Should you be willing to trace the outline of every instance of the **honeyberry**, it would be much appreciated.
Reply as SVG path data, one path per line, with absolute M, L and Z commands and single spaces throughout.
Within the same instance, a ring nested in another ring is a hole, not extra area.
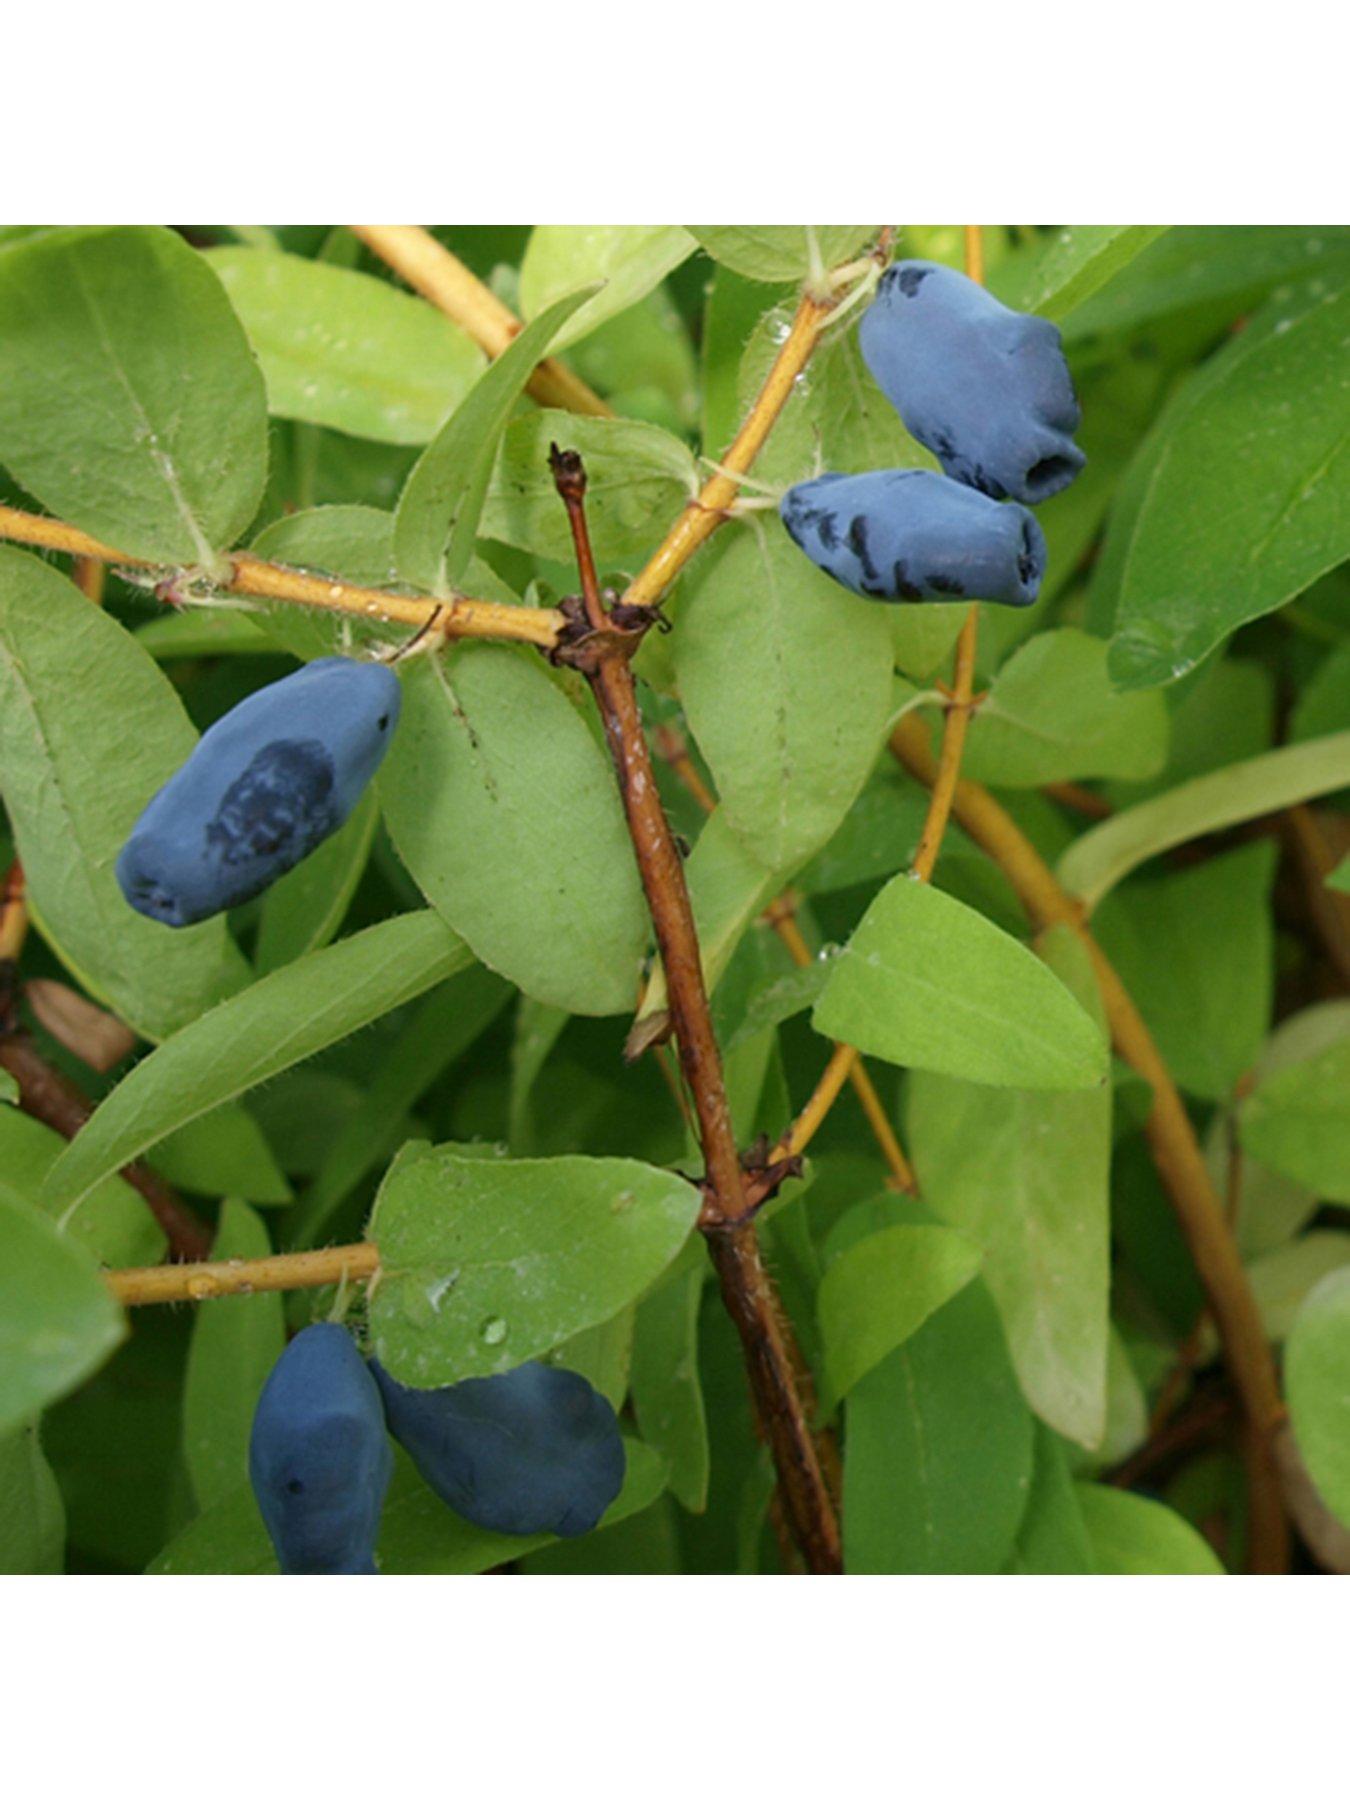
M 205 732 L 189 759 L 147 804 L 118 860 L 115 871 L 124 896 L 136 910 L 168 926 L 186 926 L 254 897 L 314 850 L 346 821 L 383 759 L 398 720 L 401 698 L 397 676 L 385 665 L 332 657 L 321 659 L 246 698 Z
M 592 1530 L 619 1492 L 625 1475 L 625 1453 L 615 1413 L 605 1398 L 577 1373 L 531 1361 L 501 1375 L 471 1379 L 439 1389 L 421 1390 L 404 1387 L 376 1362 L 372 1365 L 383 1396 L 389 1427 L 430 1487 L 453 1511 L 484 1529 L 516 1536 L 545 1532 L 566 1538 Z
M 1045 538 L 1034 516 L 1021 505 L 1001 505 L 982 494 L 932 471 L 901 469 L 851 475 L 827 474 L 789 489 L 779 506 L 787 531 L 808 557 L 843 586 L 864 597 L 889 601 L 950 601 L 977 599 L 1021 606 L 1034 602 L 1046 564 Z
M 393 1466 L 379 1388 L 350 1335 L 340 1324 L 320 1323 L 308 1326 L 293 1339 L 271 1370 L 255 1411 L 249 1451 L 250 1476 L 257 1502 L 284 1574 L 376 1574 L 374 1555 L 382 1507 Z
M 1072 439 L 1081 415 L 1056 325 L 1045 319 L 1009 310 L 980 285 L 953 269 L 925 261 L 902 261 L 888 269 L 860 325 L 861 350 L 874 378 L 899 412 L 910 432 L 936 455 L 947 475 L 992 497 L 1038 504 L 1068 485 L 1084 465 L 1085 455 Z

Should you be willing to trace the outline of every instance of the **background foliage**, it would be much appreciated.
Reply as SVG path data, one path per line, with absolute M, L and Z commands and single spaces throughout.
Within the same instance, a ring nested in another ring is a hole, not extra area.
M 26 1000 L 21 1022 L 44 1057 L 98 1105 L 72 1147 L 0 1095 L 0 1569 L 263 1573 L 271 1555 L 243 1476 L 250 1408 L 287 1329 L 332 1311 L 331 1290 L 121 1313 L 98 1270 L 156 1262 L 164 1236 L 118 1170 L 142 1157 L 216 1226 L 221 1259 L 374 1236 L 385 1267 L 367 1329 L 395 1372 L 447 1381 L 545 1355 L 582 1371 L 624 1411 L 629 1478 L 603 1528 L 575 1544 L 496 1538 L 455 1520 L 400 1463 L 380 1551 L 391 1572 L 772 1572 L 791 1566 L 733 1332 L 695 1230 L 697 1154 L 659 1054 L 623 1063 L 650 932 L 612 772 L 584 684 L 522 645 L 467 643 L 405 665 L 403 722 L 375 794 L 317 856 L 232 916 L 170 935 L 124 905 L 111 866 L 140 808 L 214 718 L 303 659 L 407 631 L 280 606 L 166 606 L 124 570 L 93 607 L 62 556 L 0 548 L 0 790 L 32 917 L 21 979 L 71 984 L 135 1034 L 113 1064 L 96 1068 Z M 684 573 L 637 664 L 647 725 L 685 742 L 717 808 L 707 816 L 669 759 L 658 766 L 662 796 L 682 836 L 739 1142 L 787 1129 L 838 1039 L 858 1046 L 916 1168 L 922 1201 L 900 1194 L 850 1092 L 839 1098 L 761 1232 L 840 1454 L 846 1567 L 857 1572 L 1212 1573 L 1245 1567 L 1248 1522 L 1240 1430 L 1202 1291 L 1143 1136 L 1148 1088 L 1109 1048 L 1090 961 L 1070 931 L 1033 935 L 1004 873 L 953 824 L 930 888 L 907 880 L 926 799 L 885 748 L 895 719 L 914 712 L 936 732 L 961 607 L 872 607 L 829 583 L 763 510 L 732 521 Z M 1050 573 L 1033 609 L 983 609 L 967 774 L 988 785 L 1091 919 L 1183 1093 L 1276 1349 L 1299 1444 L 1325 1505 L 1350 1525 L 1350 998 L 1350 410 L 1350 230 L 988 227 L 992 291 L 1060 323 L 1084 407 L 1085 474 L 1043 509 Z M 205 598 L 236 548 L 368 586 L 549 606 L 576 585 L 545 454 L 552 438 L 583 451 L 601 575 L 622 590 L 729 441 L 784 334 L 799 283 L 865 247 L 875 227 L 435 228 L 527 328 L 495 362 L 341 227 L 0 230 L 0 503 L 51 514 L 177 576 L 178 597 Z M 824 469 L 931 464 L 866 376 L 849 322 L 826 334 L 755 470 L 775 487 Z M 535 363 L 556 354 L 616 415 L 574 417 L 525 394 Z M 800 969 L 762 912 L 786 888 L 812 959 Z M 910 227 L 901 251 L 960 263 L 960 227 Z M 503 1282 L 501 1241 L 540 1277 Z M 453 1304 L 427 1297 L 453 1262 Z

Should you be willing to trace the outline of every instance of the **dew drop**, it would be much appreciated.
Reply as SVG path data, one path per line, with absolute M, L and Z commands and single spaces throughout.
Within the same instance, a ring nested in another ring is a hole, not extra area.
M 480 1332 L 481 1338 L 486 1344 L 495 1346 L 501 1344 L 505 1339 L 508 1333 L 508 1325 L 504 1319 L 495 1316 L 489 1318 L 481 1325 Z

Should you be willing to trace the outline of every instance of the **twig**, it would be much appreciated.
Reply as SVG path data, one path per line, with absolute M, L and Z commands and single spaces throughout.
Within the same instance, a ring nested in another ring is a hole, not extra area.
M 555 482 L 569 518 L 583 585 L 584 618 L 573 641 L 554 654 L 586 675 L 599 708 L 666 977 L 672 1019 L 683 1073 L 693 1100 L 705 1165 L 705 1205 L 701 1223 L 727 1306 L 741 1338 L 756 1409 L 769 1442 L 792 1532 L 812 1573 L 836 1573 L 843 1567 L 837 1518 L 794 1372 L 788 1332 L 761 1256 L 727 1100 L 720 1057 L 703 980 L 699 946 L 681 859 L 662 806 L 642 726 L 630 660 L 645 627 L 630 611 L 607 614 L 596 580 L 584 509 L 585 473 L 580 457 L 554 448 L 551 459 Z
M 736 478 L 749 470 L 788 399 L 818 340 L 822 328 L 831 311 L 832 301 L 803 294 L 791 327 L 740 430 L 715 473 L 681 515 L 623 597 L 628 605 L 655 605 L 691 557 L 724 520 L 740 489 Z
M 229 559 L 229 572 L 209 584 L 220 591 L 438 631 L 448 638 L 471 637 L 528 643 L 547 650 L 556 644 L 564 620 L 553 610 L 510 605 L 456 596 L 441 601 L 391 593 L 305 573 L 238 552 Z M 64 522 L 0 506 L 0 537 L 133 569 L 158 568 L 157 564 L 106 545 Z
M 1337 859 L 1329 847 L 1317 814 L 1305 803 L 1290 807 L 1283 816 L 1284 828 L 1300 877 L 1309 915 L 1327 956 L 1344 985 L 1350 986 L 1350 897 L 1326 887 L 1326 878 L 1336 866 Z
M 347 1280 L 368 1280 L 379 1268 L 379 1253 L 376 1244 L 364 1242 L 249 1260 L 238 1259 L 222 1262 L 199 1261 L 106 1271 L 105 1279 L 115 1296 L 126 1306 L 202 1300 L 261 1292 L 321 1287 Z
M 1046 797 L 1086 817 L 1097 819 L 1102 819 L 1112 816 L 1114 809 L 1110 802 L 1102 796 L 1076 782 L 1064 781 L 1046 784 L 1042 790 Z
M 45 1060 L 25 1032 L 13 1029 L 0 1036 L 0 1063 L 19 1083 L 21 1109 L 69 1139 L 74 1138 L 95 1109 L 84 1094 Z M 172 1256 L 181 1259 L 196 1259 L 208 1256 L 212 1239 L 210 1228 L 182 1202 L 169 1185 L 143 1163 L 133 1162 L 121 1171 L 124 1179 L 142 1195 L 154 1217 L 165 1233 Z
M 3 891 L 0 895 L 0 965 L 16 963 L 26 939 L 28 924 L 25 880 L 21 863 L 17 857 L 12 862 L 5 878 Z
M 978 605 L 971 604 L 957 641 L 952 692 L 945 714 L 940 755 L 927 813 L 911 869 L 916 879 L 929 882 L 939 856 L 958 779 L 971 710 L 978 631 Z M 981 226 L 965 226 L 965 270 L 971 280 L 983 283 L 983 242 Z
M 457 258 L 421 226 L 352 226 L 348 228 L 396 273 L 470 335 L 492 359 L 500 355 L 523 327 L 511 310 Z M 542 405 L 597 417 L 614 417 L 611 408 L 571 371 L 552 358 L 539 364 L 527 385 L 530 395 Z
M 1189 1245 L 1217 1325 L 1227 1364 L 1263 1451 L 1252 1467 L 1253 1483 L 1267 1489 L 1275 1481 L 1270 1439 L 1285 1418 L 1275 1368 L 1257 1306 L 1182 1100 L 1142 1018 L 1115 971 L 1085 925 L 1080 906 L 1064 890 L 1026 837 L 987 791 L 973 782 L 959 781 L 953 796 L 953 813 L 967 834 L 999 864 L 1037 928 L 1067 924 L 1089 951 L 1117 1052 L 1149 1082 L 1154 1098 L 1145 1129 L 1155 1161 Z M 912 715 L 900 721 L 890 741 L 895 755 L 914 774 L 931 787 L 938 774 L 923 725 Z M 1265 1529 L 1251 1540 L 1256 1572 L 1278 1572 L 1287 1567 L 1287 1533 L 1271 1507 L 1253 1502 L 1252 1517 Z
M 855 1054 L 846 1072 L 887 1165 L 891 1184 L 902 1192 L 917 1193 L 917 1181 L 861 1057 Z M 704 811 L 710 813 L 716 806 L 716 798 L 708 789 L 691 758 L 681 734 L 669 725 L 659 725 L 653 735 L 660 753 Z M 762 916 L 776 932 L 796 967 L 807 967 L 814 961 L 810 950 L 796 922 L 787 895 L 781 895 L 766 908 Z M 790 1134 L 782 1140 L 777 1154 L 782 1157 L 805 1150 L 813 1130 L 794 1148 L 789 1148 Z

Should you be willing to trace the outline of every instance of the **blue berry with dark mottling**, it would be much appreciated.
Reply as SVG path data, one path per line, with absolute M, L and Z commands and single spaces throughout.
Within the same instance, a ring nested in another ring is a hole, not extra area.
M 511 1535 L 551 1534 L 570 1538 L 592 1530 L 621 1490 L 625 1472 L 625 1452 L 615 1413 L 607 1400 L 577 1373 L 531 1361 L 501 1375 L 471 1379 L 439 1389 L 421 1390 L 402 1386 L 376 1362 L 372 1365 L 383 1396 L 389 1427 L 430 1487 L 454 1511 L 480 1528 Z
M 125 898 L 140 913 L 172 927 L 187 926 L 256 896 L 305 857 L 346 821 L 384 757 L 398 720 L 401 698 L 397 676 L 385 665 L 332 657 L 321 659 L 248 697 L 205 732 L 189 759 L 147 804 L 118 860 L 115 872 Z
M 851 475 L 827 474 L 789 489 L 780 505 L 780 514 L 792 539 L 816 565 L 857 595 L 885 601 L 937 601 L 986 600 L 1024 607 L 1035 600 L 1046 563 L 1046 540 L 1034 516 L 1021 505 L 1001 505 L 972 489 L 931 471 L 901 469 Z
M 334 1323 L 318 1323 L 301 1330 L 278 1359 L 262 1391 L 254 1417 L 249 1452 L 250 1480 L 283 1574 L 376 1574 L 374 1555 L 382 1508 L 393 1465 L 379 1388 L 347 1330 Z
M 860 344 L 868 367 L 912 434 L 935 455 L 949 476 L 992 497 L 1038 504 L 1070 484 L 1086 459 L 1072 437 L 1080 422 L 1080 411 L 1056 325 L 1045 319 L 1009 310 L 980 285 L 953 269 L 924 261 L 903 261 L 888 269 L 860 325 Z

